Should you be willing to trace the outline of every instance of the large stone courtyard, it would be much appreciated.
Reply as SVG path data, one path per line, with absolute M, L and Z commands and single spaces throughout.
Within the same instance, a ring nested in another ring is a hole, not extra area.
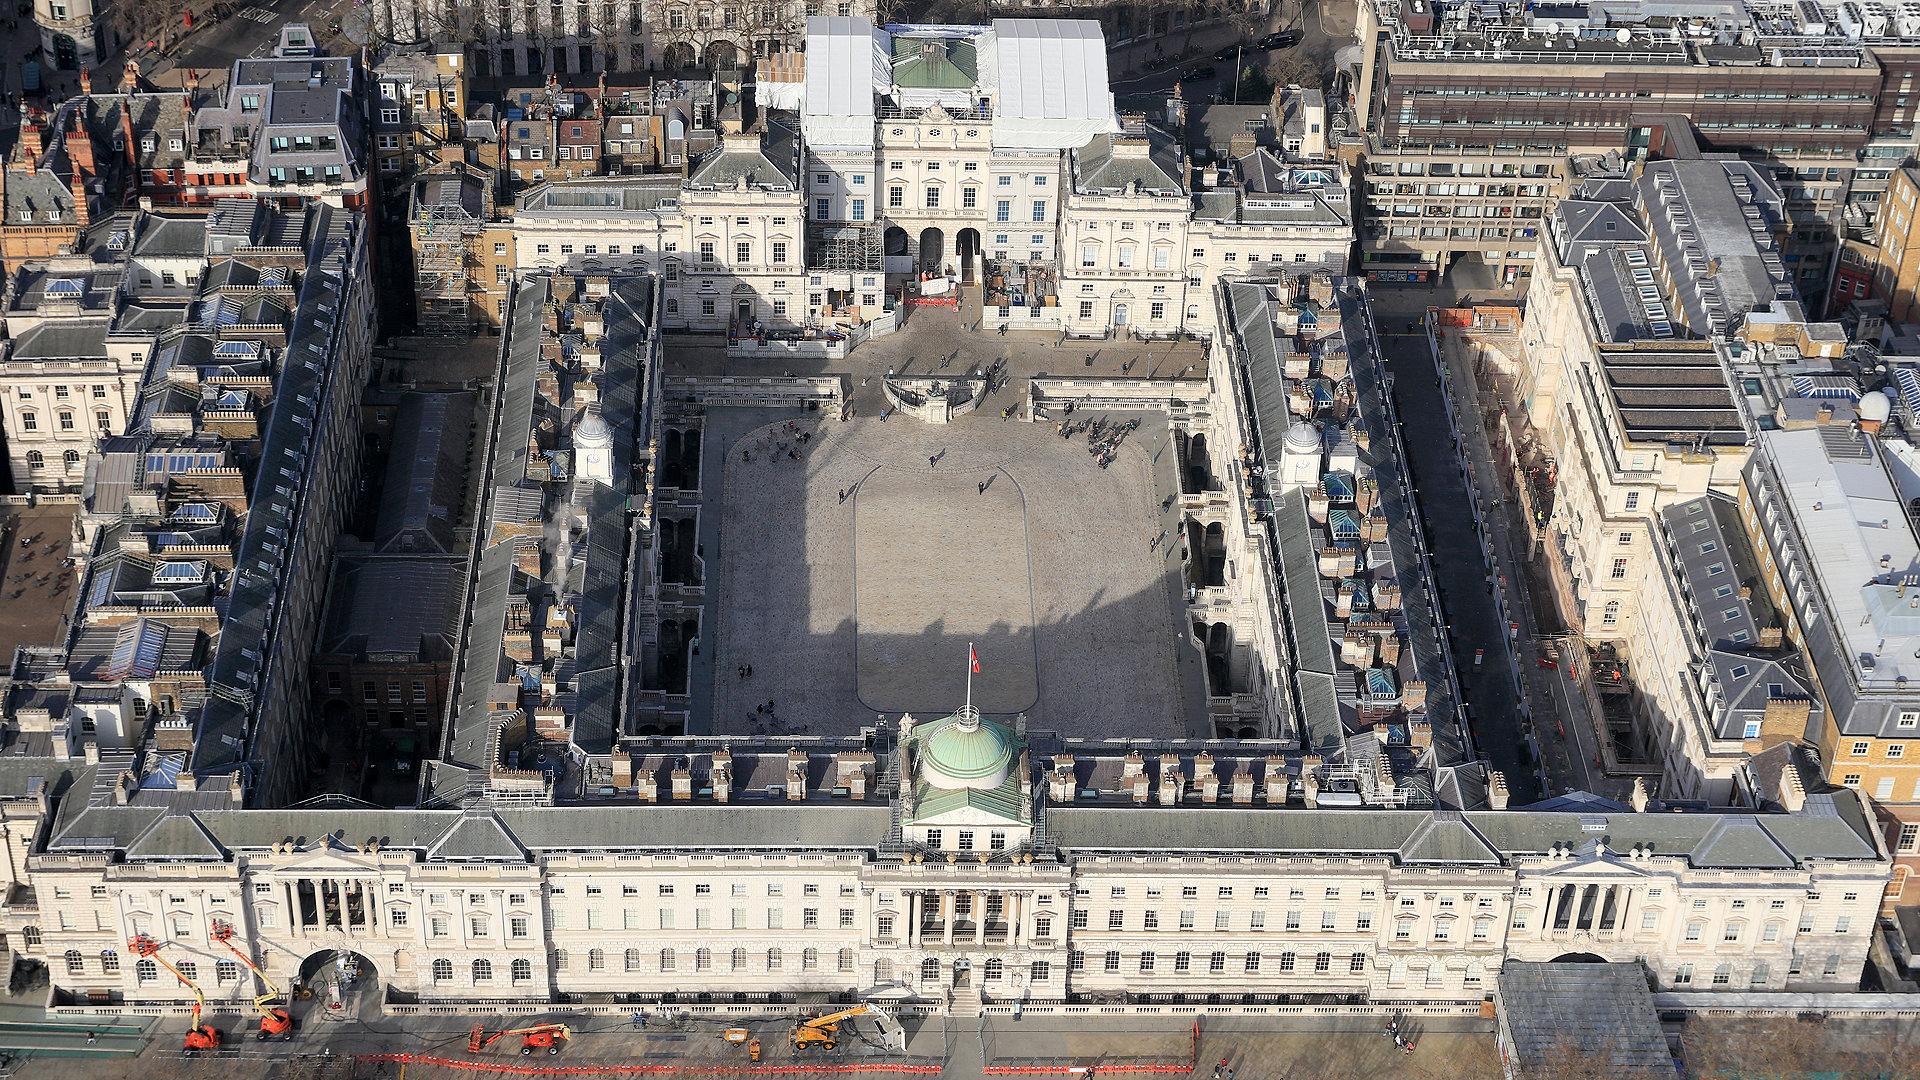
M 1026 713 L 1033 727 L 1073 737 L 1171 737 L 1205 733 L 1198 678 L 1198 652 L 1180 625 L 1180 541 L 1161 505 L 1177 480 L 1166 426 L 1146 415 L 1108 468 L 1099 468 L 1084 436 L 1062 439 L 1051 425 L 1002 421 L 996 408 L 940 427 L 903 417 L 809 415 L 790 431 L 782 421 L 761 425 L 729 444 L 717 500 L 721 516 L 712 579 L 712 729 L 715 733 L 842 734 L 887 714 L 944 715 L 966 699 L 969 644 L 981 662 L 971 688 L 973 704 L 992 716 Z M 813 433 L 798 461 L 789 456 L 799 430 Z

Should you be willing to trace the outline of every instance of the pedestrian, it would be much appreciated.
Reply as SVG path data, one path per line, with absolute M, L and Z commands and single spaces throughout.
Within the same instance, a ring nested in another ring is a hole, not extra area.
M 1218 1080 L 1222 1077 L 1227 1064 L 1226 1059 L 1223 1059 L 1214 1066 L 1213 1073 L 1214 1077 Z
M 983 481 L 978 483 L 977 487 L 978 489 L 978 494 L 984 494 L 986 487 L 986 483 Z
M 745 665 L 737 665 L 737 676 L 740 680 L 744 680 L 746 676 L 745 673 Z
M 929 460 L 929 464 L 930 470 L 935 468 L 937 465 L 937 455 L 930 455 Z
M 700 655 L 700 638 L 696 635 L 690 639 L 691 655 L 696 656 Z
M 753 665 L 749 664 L 746 667 L 746 676 L 750 679 L 753 675 Z
M 838 495 L 839 503 L 843 504 L 846 500 L 847 494 L 845 489 L 840 489 Z

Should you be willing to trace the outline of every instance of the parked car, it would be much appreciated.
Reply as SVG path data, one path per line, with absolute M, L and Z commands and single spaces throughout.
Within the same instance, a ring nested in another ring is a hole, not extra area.
M 1182 75 L 1182 79 L 1197 80 L 1207 80 L 1216 77 L 1217 71 L 1212 65 L 1202 64 L 1186 70 Z
M 1226 62 L 1234 60 L 1241 51 L 1243 47 L 1239 45 L 1234 45 L 1223 49 L 1216 53 L 1212 58 L 1215 62 Z
M 1151 71 L 1161 70 L 1172 65 L 1176 62 L 1174 58 L 1162 56 L 1158 56 L 1147 60 L 1144 65 L 1145 69 Z
M 1291 47 L 1299 43 L 1301 39 L 1300 31 L 1286 30 L 1267 35 L 1258 41 L 1257 46 L 1262 49 L 1279 49 Z

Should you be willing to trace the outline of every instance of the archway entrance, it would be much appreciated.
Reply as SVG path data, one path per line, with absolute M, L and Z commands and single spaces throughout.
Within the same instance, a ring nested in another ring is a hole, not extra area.
M 928 227 L 921 232 L 919 247 L 919 264 L 922 271 L 929 273 L 941 273 L 944 256 L 944 234 L 938 227 Z
M 1603 964 L 1608 962 L 1602 957 L 1593 953 L 1579 952 L 1563 954 L 1553 959 L 1552 963 Z
M 908 257 L 908 234 L 904 229 L 898 226 L 888 226 L 883 235 L 884 255 L 892 257 Z
M 677 42 L 667 46 L 662 52 L 662 64 L 668 71 L 676 71 L 693 66 L 696 58 L 694 47 L 687 42 Z
M 1113 310 L 1113 322 L 1116 327 L 1123 327 L 1127 325 L 1129 312 L 1128 305 L 1124 304 L 1117 304 Z
M 379 1000 L 379 981 L 377 968 L 361 953 L 328 949 L 311 954 L 300 965 L 297 981 L 292 990 L 296 999 L 311 999 L 313 1008 L 333 1018 L 366 1014 Z
M 739 61 L 739 49 L 731 41 L 717 40 L 708 45 L 706 51 L 707 64 L 710 69 L 717 70 L 733 68 L 737 66 Z
M 953 963 L 952 969 L 953 973 L 953 986 L 957 988 L 969 986 L 971 978 L 971 961 L 966 959 L 956 959 Z
M 956 242 L 960 265 L 961 279 L 963 283 L 973 283 L 979 270 L 978 263 L 982 255 L 980 233 L 975 228 L 964 228 L 957 234 Z

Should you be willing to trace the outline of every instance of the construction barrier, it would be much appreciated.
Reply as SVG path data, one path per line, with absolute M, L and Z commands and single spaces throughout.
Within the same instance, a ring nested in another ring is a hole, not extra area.
M 1101 1061 L 1097 1070 L 1101 1075 L 1121 1074 L 1160 1074 L 1189 1075 L 1194 1071 L 1191 1065 L 1183 1063 L 1131 1065 L 1109 1061 Z M 1082 1074 L 1090 1071 L 1089 1066 L 1055 1065 L 1036 1065 L 1032 1066 L 983 1066 L 983 1073 L 989 1075 L 1057 1075 Z
M 622 1075 L 629 1074 L 711 1076 L 768 1076 L 834 1073 L 873 1073 L 938 1074 L 942 1066 L 878 1063 L 841 1065 L 821 1063 L 801 1065 L 692 1066 L 670 1065 L 543 1065 L 469 1060 L 408 1053 L 356 1055 L 358 1061 L 376 1063 L 426 1064 L 451 1068 L 535 1076 L 568 1075 Z

